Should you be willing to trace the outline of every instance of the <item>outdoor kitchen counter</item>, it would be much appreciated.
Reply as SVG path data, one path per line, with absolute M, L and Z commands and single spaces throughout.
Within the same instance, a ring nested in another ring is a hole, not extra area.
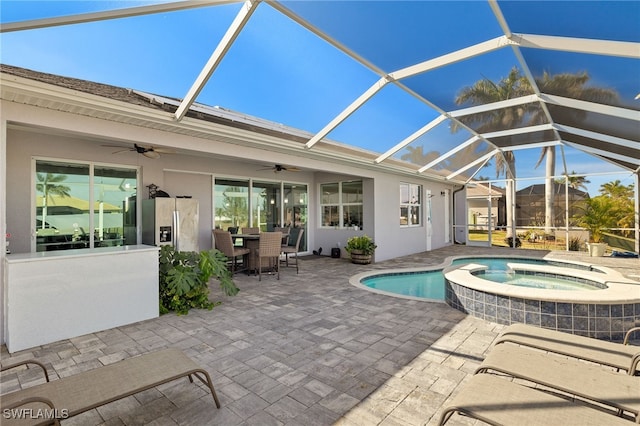
M 5 259 L 5 291 L 4 298 L 6 342 L 9 353 L 53 342 L 144 320 L 158 316 L 158 247 L 143 245 L 130 246 L 110 247 L 44 252 L 8 254 Z

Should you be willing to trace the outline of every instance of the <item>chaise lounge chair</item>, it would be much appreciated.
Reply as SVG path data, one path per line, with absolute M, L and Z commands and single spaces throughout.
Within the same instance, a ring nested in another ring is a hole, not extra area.
M 640 378 L 615 372 L 601 366 L 587 363 L 580 360 L 549 354 L 529 348 L 512 345 L 500 345 L 493 348 L 475 372 L 479 373 L 496 372 L 544 386 L 552 390 L 581 398 L 592 403 L 597 403 L 611 408 L 612 414 L 618 410 L 630 413 L 640 422 Z
M 563 425 L 598 426 L 631 426 L 633 423 L 625 419 L 569 399 L 518 384 L 490 374 L 479 374 L 472 377 L 444 408 L 439 420 L 439 425 L 444 425 L 454 413 L 458 412 L 466 416 L 494 425 L 517 426 Z
M 537 327 L 523 324 L 513 324 L 505 329 L 495 342 L 493 346 L 508 342 L 538 349 L 604 365 L 625 371 L 630 375 L 636 375 L 640 362 L 640 347 L 627 344 L 632 333 L 640 330 L 640 327 L 634 327 L 627 331 L 623 344 L 606 341 Z
M 171 381 L 186 377 L 192 382 L 194 376 L 208 387 L 213 397 L 216 407 L 221 407 L 208 373 L 180 350 L 171 348 L 126 359 L 112 364 L 51 381 L 43 365 L 34 361 L 26 361 L 4 366 L 0 370 L 4 371 L 21 365 L 36 364 L 44 370 L 46 382 L 0 396 L 0 404 L 3 410 L 2 426 L 13 424 L 21 425 L 30 424 L 45 424 L 56 423 L 63 418 L 72 417 L 87 411 Z M 58 414 L 59 419 L 32 418 L 20 419 L 11 417 L 11 413 L 31 413 L 46 412 Z M 9 413 L 8 419 L 5 413 Z

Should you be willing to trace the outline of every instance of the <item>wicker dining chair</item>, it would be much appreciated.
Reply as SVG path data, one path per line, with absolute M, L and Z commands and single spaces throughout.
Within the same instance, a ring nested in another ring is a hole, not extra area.
M 259 234 L 260 232 L 260 228 L 258 227 L 243 227 L 242 230 L 242 234 Z
M 288 245 L 289 243 L 290 234 L 291 228 L 289 227 L 274 227 L 272 232 L 282 232 L 282 245 Z
M 277 273 L 277 278 L 279 281 L 279 257 L 281 253 L 282 236 L 282 232 L 264 232 L 260 234 L 259 245 L 257 252 L 257 257 L 259 280 L 261 282 L 261 276 L 263 260 L 264 258 L 268 259 L 269 269 L 273 270 L 274 268 Z
M 304 231 L 304 229 L 300 228 L 293 228 L 291 231 L 288 244 L 283 244 L 281 250 L 285 255 L 285 264 L 288 268 L 289 264 L 289 254 L 291 254 L 295 257 L 295 261 L 296 273 L 299 273 L 298 258 L 298 254 L 300 245 Z
M 213 233 L 215 244 L 215 248 L 222 252 L 230 261 L 232 274 L 247 269 L 247 257 L 250 253 L 250 249 L 242 247 L 238 247 L 234 245 L 232 236 L 230 232 L 216 229 Z M 238 270 L 238 257 L 243 257 L 243 269 Z

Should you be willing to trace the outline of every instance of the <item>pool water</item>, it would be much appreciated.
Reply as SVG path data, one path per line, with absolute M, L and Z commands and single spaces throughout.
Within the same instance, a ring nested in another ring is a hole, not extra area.
M 478 277 L 486 280 L 503 284 L 531 288 L 555 290 L 577 291 L 588 290 L 596 290 L 599 288 L 591 284 L 558 277 L 552 277 L 541 275 L 534 275 L 521 273 L 509 272 L 496 272 L 486 273 L 475 275 Z
M 495 282 L 531 288 L 565 290 L 593 290 L 598 288 L 587 283 L 574 281 L 560 277 L 554 277 L 508 272 L 508 263 L 513 262 L 531 264 L 547 264 L 551 263 L 541 259 L 509 258 L 466 258 L 453 260 L 452 265 L 459 265 L 473 263 L 488 266 L 487 270 L 476 276 Z M 396 294 L 435 300 L 445 300 L 445 281 L 442 270 L 381 274 L 372 276 L 362 279 L 361 283 L 370 288 Z M 570 263 L 565 266 L 571 267 Z
M 445 296 L 445 289 L 444 276 L 441 270 L 431 271 L 411 273 L 382 274 L 363 279 L 361 283 L 368 287 L 379 290 L 392 293 L 429 299 L 440 300 L 444 300 Z

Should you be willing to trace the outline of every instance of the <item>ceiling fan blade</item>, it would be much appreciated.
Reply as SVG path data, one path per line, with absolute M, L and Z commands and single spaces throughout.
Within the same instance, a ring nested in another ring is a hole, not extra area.
M 148 158 L 152 159 L 156 159 L 160 158 L 160 153 L 159 153 L 154 150 L 148 150 L 144 152 L 143 151 L 142 155 Z
M 157 148 L 153 147 L 149 149 L 152 151 L 162 154 L 174 154 L 177 152 L 174 150 L 162 148 Z
M 116 154 L 124 152 L 134 151 L 134 150 L 127 148 L 128 149 L 123 149 L 116 151 L 112 152 L 112 154 Z
M 284 169 L 284 170 L 292 172 L 297 172 L 301 171 L 301 169 L 297 167 L 290 167 L 286 166 L 282 168 Z

